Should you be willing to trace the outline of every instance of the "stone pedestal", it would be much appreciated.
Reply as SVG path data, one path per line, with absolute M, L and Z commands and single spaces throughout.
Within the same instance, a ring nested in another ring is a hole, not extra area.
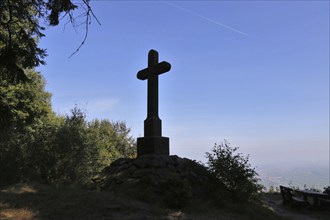
M 137 155 L 138 157 L 146 154 L 152 154 L 169 155 L 169 139 L 168 137 L 154 136 L 146 136 L 148 137 L 143 137 L 137 138 Z

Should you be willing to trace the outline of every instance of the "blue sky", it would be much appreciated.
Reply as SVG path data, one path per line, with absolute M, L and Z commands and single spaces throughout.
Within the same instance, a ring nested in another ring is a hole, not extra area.
M 38 68 L 47 79 L 47 90 L 53 94 L 52 100 L 53 108 L 57 113 L 69 113 L 75 104 L 85 109 L 90 120 L 94 118 L 125 121 L 131 129 L 134 137 L 143 136 L 143 121 L 146 117 L 146 82 L 136 79 L 136 73 L 147 66 L 147 54 L 150 49 L 159 51 L 159 59 L 171 63 L 172 67 L 171 71 L 160 76 L 160 115 L 163 125 L 163 136 L 170 137 L 170 152 L 180 156 L 205 161 L 204 156 L 214 145 L 226 139 L 234 146 L 239 146 L 242 153 L 249 154 L 253 165 L 268 163 L 288 163 L 329 164 L 329 1 L 171 1 L 167 2 L 153 1 L 92 1 L 93 10 L 102 25 L 92 22 L 86 43 L 77 54 L 69 59 L 70 54 L 76 50 L 84 36 L 84 27 L 79 27 L 75 31 L 70 25 L 48 28 L 45 33 L 46 37 L 41 40 L 41 46 L 48 49 L 47 65 Z

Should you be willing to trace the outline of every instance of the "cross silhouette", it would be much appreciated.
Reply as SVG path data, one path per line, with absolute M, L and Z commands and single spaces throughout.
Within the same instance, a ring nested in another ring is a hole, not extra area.
M 164 154 L 169 155 L 169 138 L 165 137 L 162 137 L 161 121 L 158 114 L 158 76 L 163 73 L 167 72 L 171 69 L 171 65 L 168 62 L 164 61 L 160 63 L 158 61 L 158 52 L 154 50 L 150 50 L 148 54 L 148 67 L 138 72 L 137 78 L 141 80 L 148 80 L 147 99 L 147 117 L 144 123 L 144 137 L 137 138 L 137 152 L 138 156 L 145 154 Z

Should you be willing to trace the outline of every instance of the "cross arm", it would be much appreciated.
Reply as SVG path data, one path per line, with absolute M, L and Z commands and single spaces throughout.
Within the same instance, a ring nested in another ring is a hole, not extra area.
M 145 80 L 145 79 L 149 78 L 150 75 L 155 75 L 155 74 L 159 75 L 163 73 L 168 72 L 171 68 L 171 66 L 169 62 L 163 61 L 154 66 L 146 68 L 142 70 L 137 73 L 137 78 L 141 80 Z

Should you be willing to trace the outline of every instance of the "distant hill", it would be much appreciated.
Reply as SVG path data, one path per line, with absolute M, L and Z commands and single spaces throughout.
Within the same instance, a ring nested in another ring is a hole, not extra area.
M 278 165 L 259 165 L 256 169 L 262 181 L 262 184 L 268 188 L 272 186 L 276 187 L 280 185 L 292 186 L 302 188 L 305 186 L 308 188 L 314 188 L 322 190 L 324 189 L 322 188 L 330 185 L 329 174 L 329 166 L 325 165 L 296 165 L 292 166 Z

